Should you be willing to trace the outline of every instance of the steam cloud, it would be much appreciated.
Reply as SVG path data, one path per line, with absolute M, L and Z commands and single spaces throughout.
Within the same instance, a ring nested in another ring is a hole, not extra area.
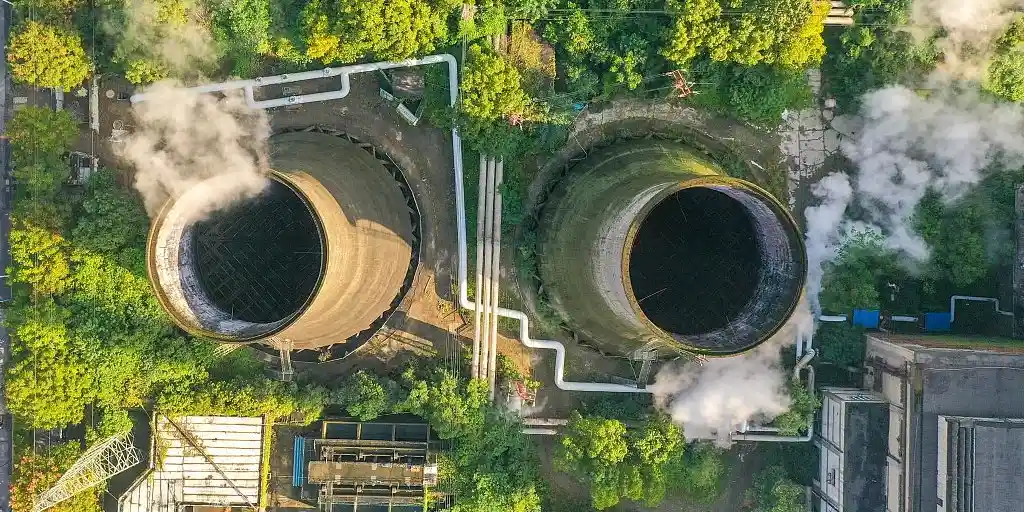
M 1024 111 L 1016 105 L 989 101 L 970 88 L 961 88 L 954 80 L 980 78 L 991 44 L 1014 18 L 1013 8 L 1024 6 L 1024 0 L 916 0 L 910 30 L 933 35 L 938 27 L 944 30 L 936 45 L 945 55 L 937 73 L 929 79 L 933 94 L 926 98 L 905 87 L 893 86 L 870 92 L 863 97 L 860 131 L 841 145 L 841 151 L 857 167 L 857 174 L 831 173 L 810 188 L 817 204 L 805 210 L 808 263 L 807 303 L 788 325 L 769 341 L 743 356 L 709 360 L 705 365 L 666 366 L 657 374 L 653 389 L 657 406 L 670 413 L 691 438 L 715 437 L 721 442 L 745 422 L 771 419 L 786 410 L 790 403 L 779 359 L 781 347 L 792 343 L 797 336 L 810 337 L 821 308 L 818 298 L 826 264 L 834 259 L 844 239 L 852 232 L 868 229 L 882 233 L 888 247 L 908 257 L 904 261 L 925 261 L 930 249 L 914 231 L 911 216 L 930 187 L 947 201 L 954 201 L 982 179 L 985 171 L 994 164 L 1017 166 L 1024 164 Z M 852 220 L 847 211 L 853 204 L 859 208 L 857 221 Z
M 939 71 L 948 76 L 973 79 L 982 76 L 991 53 L 991 44 L 1019 14 L 1020 10 L 1024 5 L 1024 0 L 915 0 L 912 4 L 910 25 L 918 40 L 923 42 L 941 30 L 940 35 L 936 41 L 937 49 L 943 53 L 943 61 L 939 66 Z
M 264 111 L 249 108 L 240 94 L 228 94 L 222 97 L 189 92 L 165 83 L 156 85 L 147 90 L 148 100 L 134 105 L 135 125 L 133 133 L 118 150 L 119 156 L 133 164 L 136 170 L 135 187 L 142 194 L 148 212 L 152 215 L 170 198 L 176 198 L 188 191 L 188 200 L 193 203 L 186 209 L 197 219 L 237 201 L 258 195 L 267 184 L 269 123 Z
M 665 365 L 657 374 L 650 388 L 654 395 L 656 406 L 669 414 L 676 423 L 682 425 L 688 438 L 715 439 L 721 444 L 727 444 L 731 433 L 748 421 L 761 418 L 770 419 L 786 411 L 791 403 L 786 388 L 786 376 L 780 361 L 782 347 L 792 344 L 798 333 L 809 329 L 811 320 L 806 303 L 802 302 L 793 316 L 776 335 L 749 352 L 733 357 L 711 359 L 700 366 L 695 363 Z
M 926 261 L 929 255 L 929 246 L 913 231 L 914 210 L 930 188 L 948 201 L 955 201 L 982 178 L 986 169 L 995 164 L 1016 167 L 1024 164 L 1024 110 L 1014 104 L 989 102 L 974 91 L 953 91 L 924 98 L 904 87 L 890 87 L 866 94 L 863 99 L 863 127 L 858 135 L 841 146 L 842 151 L 856 166 L 858 172 L 852 179 L 842 172 L 829 175 L 811 188 L 819 204 L 805 211 L 809 272 L 807 290 L 812 309 L 816 314 L 821 312 L 817 301 L 824 266 L 835 257 L 837 248 L 848 233 L 854 230 L 872 229 L 882 234 L 888 247 L 915 262 Z M 861 208 L 861 219 L 853 222 L 845 215 L 847 207 L 855 203 Z
M 183 78 L 200 78 L 203 71 L 213 65 L 218 57 L 211 34 L 204 24 L 195 20 L 201 16 L 199 6 L 187 1 L 180 3 L 149 0 L 126 0 L 122 19 L 106 20 L 103 24 L 104 30 L 118 39 L 117 58 L 130 62 L 137 59 L 144 59 L 165 69 L 171 76 Z

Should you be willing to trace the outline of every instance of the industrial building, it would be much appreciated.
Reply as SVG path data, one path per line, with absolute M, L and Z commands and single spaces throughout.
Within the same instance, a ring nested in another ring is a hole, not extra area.
M 417 215 L 394 176 L 374 157 L 347 139 L 313 131 L 279 134 L 270 138 L 270 183 L 259 196 L 200 219 L 192 213 L 192 194 L 203 194 L 203 186 L 195 187 L 166 205 L 152 224 L 147 250 L 148 273 L 161 303 L 178 325 L 191 333 L 225 342 L 259 342 L 277 347 L 283 352 L 341 345 L 380 327 L 399 302 L 415 268 L 414 233 Z
M 118 500 L 118 512 L 223 512 L 254 510 L 261 502 L 261 468 L 264 458 L 264 439 L 270 434 L 261 417 L 186 416 L 173 418 L 158 414 L 154 422 L 150 450 L 149 465 Z
M 640 351 L 656 351 L 668 357 L 682 351 L 710 355 L 731 355 L 754 347 L 780 329 L 795 310 L 806 276 L 806 256 L 799 230 L 785 206 L 755 184 L 727 176 L 722 169 L 679 142 L 635 139 L 592 152 L 573 166 L 551 194 L 542 211 L 539 236 L 540 278 L 546 295 L 565 323 L 585 342 L 606 353 L 631 356 Z
M 319 436 L 312 438 L 297 435 L 294 440 L 292 483 L 301 501 L 316 504 L 320 510 L 331 512 L 390 512 L 423 510 L 430 489 L 437 485 L 437 463 L 431 449 L 431 436 L 429 426 L 424 423 L 378 421 L 368 422 L 337 420 L 325 420 L 320 423 Z
M 1020 510 L 1024 491 L 1024 403 L 1024 348 L 983 339 L 872 333 L 867 338 L 865 367 L 867 372 L 862 389 L 825 389 L 820 424 L 815 440 L 820 452 L 820 472 L 814 486 L 813 510 L 820 512 L 1007 512 Z

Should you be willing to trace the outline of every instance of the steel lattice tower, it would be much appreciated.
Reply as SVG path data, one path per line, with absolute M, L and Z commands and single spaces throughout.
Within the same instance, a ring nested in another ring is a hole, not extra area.
M 140 462 L 140 452 L 133 444 L 132 435 L 128 433 L 111 436 L 89 448 L 58 480 L 52 487 L 43 492 L 33 506 L 33 512 L 41 512 L 79 493 L 102 483 L 113 476 L 130 468 Z

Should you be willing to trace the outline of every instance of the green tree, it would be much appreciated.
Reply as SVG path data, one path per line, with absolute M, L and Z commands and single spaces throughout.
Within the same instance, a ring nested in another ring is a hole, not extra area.
M 265 378 L 252 381 L 203 382 L 199 383 L 178 382 L 166 387 L 157 396 L 156 409 L 165 414 L 176 415 L 190 414 L 203 415 L 267 416 L 273 419 L 281 419 L 297 413 L 308 423 L 320 416 L 326 397 L 323 391 L 318 389 L 302 390 L 296 386 Z
M 804 488 L 786 479 L 785 470 L 780 466 L 772 466 L 760 472 L 755 476 L 753 487 L 747 491 L 748 498 L 755 503 L 753 512 L 802 512 L 806 506 L 803 504 Z
M 842 323 L 820 323 L 814 337 L 820 357 L 825 361 L 844 367 L 859 367 L 864 360 L 865 352 L 865 337 L 863 328 Z
M 50 301 L 42 301 L 35 305 L 12 311 L 10 322 L 12 329 L 12 366 L 7 374 L 5 390 L 9 408 L 19 424 L 32 428 L 57 428 L 80 422 L 83 418 L 85 406 L 93 399 L 93 372 L 75 352 L 69 338 L 65 323 L 71 313 Z
M 56 483 L 59 478 L 75 461 L 83 453 L 78 441 L 49 446 L 45 452 L 37 453 L 30 445 L 15 450 L 11 481 L 11 512 L 30 512 L 33 508 L 33 501 L 44 491 Z M 47 510 L 55 512 L 101 512 L 100 489 L 95 488 L 77 494 Z
M 623 498 L 644 502 L 646 506 L 655 506 L 661 502 L 666 494 L 673 471 L 684 454 L 684 441 L 681 430 L 664 415 L 655 415 L 649 418 L 641 429 L 628 433 L 624 424 L 620 420 L 583 416 L 575 411 L 571 416 L 556 457 L 556 464 L 563 469 L 583 477 L 590 485 L 593 507 L 602 510 L 616 505 Z
M 327 63 L 336 61 L 352 62 L 368 56 L 381 60 L 399 60 L 431 52 L 448 37 L 448 17 L 460 3 L 449 0 L 397 0 L 393 1 L 375 0 L 342 1 L 317 0 L 307 5 L 303 10 L 300 23 L 308 57 Z
M 568 469 L 578 471 L 589 471 L 606 466 L 612 466 L 624 461 L 628 453 L 628 445 L 625 426 L 621 421 L 596 417 L 586 417 L 574 412 L 571 416 L 564 435 L 561 440 L 560 449 L 558 458 Z
M 468 52 L 466 65 L 461 84 L 462 91 L 460 109 L 462 114 L 474 120 L 490 122 L 516 114 L 527 115 L 530 99 L 522 87 L 520 74 L 512 64 L 499 55 L 480 45 L 472 45 Z
M 6 134 L 11 145 L 13 164 L 30 164 L 40 157 L 54 155 L 58 156 L 68 151 L 77 139 L 79 131 L 76 123 L 68 111 L 62 110 L 55 111 L 45 107 L 27 106 L 16 111 L 7 125 Z
M 345 381 L 342 388 L 332 393 L 331 402 L 339 404 L 346 408 L 349 414 L 361 421 L 371 421 L 392 411 L 398 402 L 397 391 L 397 384 L 388 379 L 383 379 L 365 370 L 360 370 Z
M 726 467 L 722 457 L 722 450 L 707 442 L 697 442 L 688 446 L 683 457 L 672 457 L 667 468 L 667 479 L 671 484 L 672 488 L 680 491 L 687 497 L 700 503 L 710 504 L 717 500 L 722 491 L 721 486 L 722 479 L 726 472 Z
M 938 57 L 938 52 L 933 44 L 926 42 L 919 45 L 912 34 L 899 28 L 908 23 L 910 0 L 896 0 L 879 2 L 858 2 L 861 7 L 856 9 L 855 24 L 828 38 L 827 43 L 829 49 L 823 61 L 822 70 L 824 76 L 828 77 L 823 86 L 836 98 L 840 111 L 856 112 L 864 92 L 895 84 L 915 84 L 931 72 Z
M 993 56 L 988 65 L 987 75 L 984 86 L 990 92 L 1008 100 L 1016 102 L 1024 102 L 1024 16 L 1016 19 L 996 41 L 993 50 Z
M 429 380 L 418 380 L 411 382 L 411 388 L 405 401 L 397 406 L 398 410 L 418 415 L 428 420 L 441 440 L 478 433 L 484 422 L 488 397 L 487 385 L 483 381 L 475 379 L 463 384 L 447 371 L 438 371 L 433 374 Z
M 31 85 L 43 87 L 60 87 L 66 90 L 72 90 L 84 82 L 91 72 L 92 64 L 85 52 L 80 36 L 70 30 L 33 21 L 29 21 L 19 27 L 12 37 L 7 49 L 7 57 L 14 79 Z
M 810 106 L 812 102 L 812 92 L 802 72 L 796 70 L 766 65 L 748 66 L 725 62 L 718 62 L 708 59 L 695 60 L 692 68 L 694 79 L 714 85 L 693 98 L 697 103 L 759 125 L 774 126 L 781 121 L 783 112 L 787 110 L 797 110 Z
M 895 255 L 884 246 L 882 236 L 876 232 L 862 231 L 852 234 L 842 245 L 834 262 L 827 267 L 822 285 L 820 300 L 823 310 L 830 312 L 848 312 L 856 308 L 876 308 L 880 306 L 881 297 L 878 291 L 878 280 L 883 276 L 894 273 L 897 267 Z
M 669 0 L 668 6 L 677 13 L 673 34 L 664 52 L 665 57 L 681 66 L 686 66 L 696 57 L 706 55 L 716 61 L 729 61 L 748 66 L 767 64 L 796 69 L 819 62 L 826 53 L 821 35 L 830 4 L 819 0 L 758 0 L 734 1 L 727 4 L 730 9 L 742 8 L 741 16 L 723 16 L 723 6 L 719 0 L 701 0 L 686 2 Z
M 261 70 L 263 55 L 270 53 L 271 9 L 269 0 L 236 0 L 219 3 L 213 17 L 213 36 L 224 50 L 232 65 L 232 74 L 245 78 L 257 76 Z
M 791 381 L 788 386 L 788 390 L 791 402 L 788 410 L 775 418 L 772 424 L 779 429 L 779 434 L 794 436 L 806 431 L 810 420 L 822 404 L 813 390 L 809 390 L 801 383 Z
M 48 230 L 14 218 L 10 234 L 11 268 L 7 270 L 12 283 L 28 285 L 32 296 L 38 297 L 62 294 L 66 290 L 70 275 L 69 245 L 63 237 Z

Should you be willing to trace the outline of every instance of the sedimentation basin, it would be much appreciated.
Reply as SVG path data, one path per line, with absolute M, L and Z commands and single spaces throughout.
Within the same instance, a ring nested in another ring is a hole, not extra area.
M 293 349 L 308 349 L 340 343 L 370 328 L 395 305 L 413 261 L 413 215 L 395 179 L 374 157 L 346 139 L 312 131 L 271 136 L 268 184 L 260 195 L 198 219 L 190 210 L 191 194 L 203 193 L 200 186 L 165 204 L 151 228 L 147 249 L 148 274 L 161 303 L 178 325 L 193 334 L 227 342 L 286 342 Z
M 790 213 L 780 202 L 755 184 L 727 176 L 722 169 L 683 144 L 663 141 L 627 141 L 594 152 L 575 165 L 552 192 L 542 210 L 539 235 L 539 269 L 544 294 L 569 328 L 586 342 L 609 354 L 628 355 L 641 348 L 655 348 L 664 355 L 682 351 L 711 355 L 733 355 L 760 344 L 781 328 L 796 308 L 806 277 L 806 257 L 801 235 Z

